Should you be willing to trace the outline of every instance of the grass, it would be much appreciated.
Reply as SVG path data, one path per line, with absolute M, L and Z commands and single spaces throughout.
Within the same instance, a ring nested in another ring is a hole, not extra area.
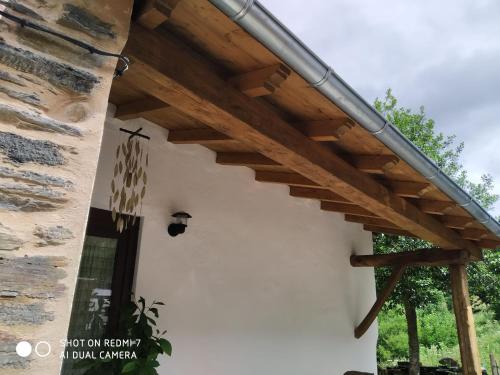
M 441 358 L 448 357 L 459 360 L 460 356 L 456 333 L 455 318 L 444 300 L 441 304 L 417 311 L 420 346 L 420 356 L 422 364 L 429 366 L 437 366 Z M 379 340 L 377 350 L 378 359 L 380 367 L 394 366 L 399 361 L 407 360 L 408 348 L 405 317 L 402 307 L 398 306 L 390 309 L 384 309 L 379 316 Z M 474 315 L 482 364 L 491 375 L 489 359 L 489 353 L 493 353 L 498 362 L 500 358 L 500 322 L 495 320 L 493 311 L 487 306 L 476 301 L 474 308 Z

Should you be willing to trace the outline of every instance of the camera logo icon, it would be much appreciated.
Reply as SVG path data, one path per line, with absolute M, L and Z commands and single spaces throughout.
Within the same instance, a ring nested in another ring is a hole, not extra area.
M 21 357 L 28 357 L 32 352 L 32 346 L 29 342 L 25 341 L 20 341 L 16 346 L 16 353 Z
M 36 355 L 42 358 L 46 357 L 50 354 L 51 350 L 51 345 L 46 341 L 40 341 L 35 344 L 34 351 Z M 33 351 L 33 347 L 31 343 L 27 341 L 20 341 L 16 346 L 16 353 L 21 357 L 28 357 Z

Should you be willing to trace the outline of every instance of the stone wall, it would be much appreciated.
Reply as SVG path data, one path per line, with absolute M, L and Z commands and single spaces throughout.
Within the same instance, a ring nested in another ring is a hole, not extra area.
M 66 336 L 85 228 L 97 163 L 110 87 L 117 58 L 102 57 L 48 34 L 22 27 L 0 16 L 0 374 L 59 374 L 61 349 L 60 342 Z M 132 0 L 102 0 L 98 1 L 78 0 L 0 0 L 0 9 L 110 52 L 119 53 L 127 39 Z M 15 346 L 22 339 L 34 344 L 42 340 L 48 342 L 52 348 L 51 355 L 41 359 L 34 353 L 25 359 L 16 355 Z

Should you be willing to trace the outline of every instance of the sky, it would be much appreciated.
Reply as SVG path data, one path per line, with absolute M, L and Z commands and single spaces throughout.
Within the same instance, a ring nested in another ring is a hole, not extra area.
M 495 181 L 495 193 L 500 193 L 500 1 L 494 0 L 315 0 L 260 0 L 268 9 L 369 102 L 373 103 L 375 98 L 384 96 L 387 88 L 391 88 L 400 105 L 417 110 L 423 104 L 428 117 L 435 120 L 437 130 L 447 135 L 457 135 L 457 141 L 465 141 L 465 147 L 461 161 L 473 182 L 479 182 L 482 174 L 491 174 Z M 500 217 L 500 202 L 490 212 Z

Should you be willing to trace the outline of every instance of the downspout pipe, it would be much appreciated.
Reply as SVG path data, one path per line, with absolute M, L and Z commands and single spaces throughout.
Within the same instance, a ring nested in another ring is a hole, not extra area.
M 500 223 L 495 219 L 468 194 L 449 177 L 430 159 L 425 155 L 394 126 L 390 123 L 312 51 L 277 19 L 261 4 L 255 0 L 208 0 L 215 6 L 264 45 L 302 77 L 364 128 L 371 133 L 399 157 L 424 176 L 448 196 L 455 201 L 488 229 L 500 238 Z

